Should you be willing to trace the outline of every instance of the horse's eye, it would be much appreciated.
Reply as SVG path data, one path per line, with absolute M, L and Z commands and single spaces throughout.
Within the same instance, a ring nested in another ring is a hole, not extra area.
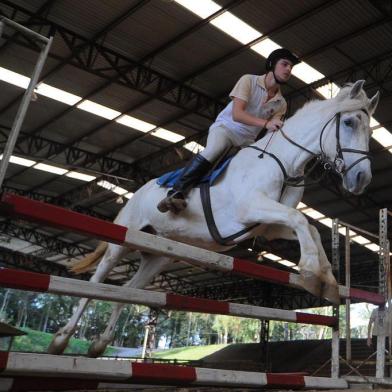
M 353 125 L 353 121 L 350 119 L 346 119 L 345 118 L 344 123 L 347 127 L 352 127 Z

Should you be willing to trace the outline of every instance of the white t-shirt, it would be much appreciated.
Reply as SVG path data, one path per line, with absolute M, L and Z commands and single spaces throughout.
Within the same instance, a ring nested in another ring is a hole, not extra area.
M 234 87 L 230 94 L 231 98 L 239 98 L 247 102 L 246 112 L 256 117 L 261 117 L 262 107 L 267 101 L 268 97 L 268 93 L 265 84 L 265 79 L 266 75 L 252 75 L 248 74 L 241 77 Z M 261 127 L 248 125 L 233 120 L 233 102 L 231 101 L 220 113 L 217 117 L 216 121 L 210 127 L 211 131 L 216 126 L 222 125 L 231 132 L 234 139 L 238 141 L 237 145 L 249 144 L 253 143 L 261 130 Z M 281 109 L 272 117 L 280 119 L 286 112 L 287 108 L 287 104 L 281 94 L 280 88 L 275 96 L 267 102 L 281 100 Z

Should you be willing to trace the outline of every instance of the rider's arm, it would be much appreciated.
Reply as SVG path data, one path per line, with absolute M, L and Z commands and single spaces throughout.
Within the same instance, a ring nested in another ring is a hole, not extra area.
M 247 104 L 251 97 L 252 91 L 252 75 L 243 75 L 238 81 L 231 92 L 230 96 L 233 100 L 233 107 L 232 111 L 233 121 L 240 122 L 246 125 L 256 126 L 262 128 L 266 128 L 269 130 L 276 130 L 282 126 L 282 122 L 278 119 L 264 120 L 266 119 L 259 118 L 250 114 L 246 111 Z
M 232 109 L 233 121 L 240 122 L 247 125 L 256 126 L 263 128 L 265 127 L 268 121 L 264 119 L 256 117 L 250 114 L 246 111 L 247 103 L 245 100 L 235 97 L 233 99 L 233 111 Z

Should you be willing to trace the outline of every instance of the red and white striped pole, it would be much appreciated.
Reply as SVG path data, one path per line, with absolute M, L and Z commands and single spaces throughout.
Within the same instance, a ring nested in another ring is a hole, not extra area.
M 42 390 L 46 390 L 59 380 L 63 379 L 65 383 L 62 387 L 68 390 L 77 380 L 84 380 L 82 384 L 77 384 L 78 389 L 89 387 L 98 388 L 104 382 L 127 384 L 141 383 L 148 384 L 185 385 L 203 385 L 214 386 L 254 388 L 260 387 L 302 389 L 344 389 L 348 387 L 347 382 L 342 379 L 333 379 L 321 377 L 309 377 L 302 374 L 284 373 L 265 373 L 202 368 L 161 364 L 137 363 L 128 361 L 95 359 L 79 357 L 63 356 L 54 356 L 46 354 L 41 354 L 15 353 L 0 353 L 0 368 L 2 377 L 0 379 L 0 391 L 34 391 L 34 379 L 40 379 L 42 384 L 36 386 Z M 26 378 L 22 379 L 21 377 L 27 377 L 31 380 L 28 385 Z
M 336 325 L 337 321 L 335 317 L 270 308 L 205 299 L 191 297 L 168 293 L 156 292 L 146 290 L 124 287 L 54 276 L 43 274 L 4 268 L 0 268 L 0 286 L 4 287 L 63 295 L 66 295 L 134 304 L 141 304 L 146 306 L 206 313 L 228 315 L 260 319 L 268 319 L 299 323 L 308 324 L 323 325 L 332 327 Z

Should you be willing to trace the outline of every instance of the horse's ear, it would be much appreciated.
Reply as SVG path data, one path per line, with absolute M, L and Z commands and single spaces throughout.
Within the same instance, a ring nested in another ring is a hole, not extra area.
M 350 92 L 350 97 L 351 99 L 355 99 L 358 96 L 362 89 L 365 82 L 365 80 L 357 80 L 353 85 Z
M 377 92 L 370 100 L 370 102 L 368 108 L 369 113 L 372 115 L 375 111 L 379 102 L 380 93 L 378 90 Z

